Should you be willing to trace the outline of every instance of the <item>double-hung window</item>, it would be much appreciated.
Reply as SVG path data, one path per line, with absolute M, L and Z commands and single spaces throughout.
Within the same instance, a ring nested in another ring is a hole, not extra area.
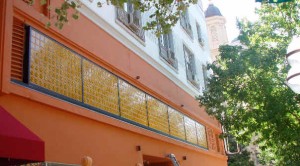
M 192 39 L 193 37 L 193 35 L 191 26 L 188 13 L 188 10 L 187 10 L 183 12 L 182 11 L 180 18 L 180 23 L 183 28 Z
M 204 45 L 204 40 L 203 40 L 200 26 L 197 22 L 196 24 L 197 34 L 197 39 L 199 43 L 203 48 Z
M 203 79 L 204 85 L 203 90 L 206 90 L 207 88 L 208 76 L 207 69 L 207 65 L 203 64 L 202 67 Z
M 187 80 L 191 83 L 196 87 L 199 88 L 199 84 L 196 71 L 195 60 L 194 55 L 185 45 L 184 48 L 184 54 L 186 65 L 186 70 Z
M 175 58 L 174 48 L 172 32 L 165 34 L 160 35 L 159 40 L 159 44 L 160 56 L 173 67 L 176 69 L 177 69 L 177 62 L 178 64 L 176 57 Z
M 128 1 L 128 2 L 124 4 L 123 8 L 117 8 L 117 19 L 133 32 L 136 35 L 142 40 L 144 41 L 145 40 L 144 31 L 142 27 L 142 21 L 141 12 L 138 10 L 134 8 L 134 4 L 129 0 Z

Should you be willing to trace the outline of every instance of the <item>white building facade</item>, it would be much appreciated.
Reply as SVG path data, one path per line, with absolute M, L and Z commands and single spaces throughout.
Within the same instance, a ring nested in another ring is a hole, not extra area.
M 118 15 L 117 8 L 112 5 L 105 5 L 101 8 L 97 7 L 96 1 L 88 2 L 90 1 L 82 1 L 83 5 L 80 10 L 81 13 L 90 19 L 96 24 L 137 54 L 151 65 L 160 71 L 179 86 L 192 96 L 196 96 L 202 93 L 202 91 L 205 87 L 205 77 L 207 77 L 207 73 L 203 66 L 210 62 L 211 64 L 210 51 L 204 13 L 202 3 L 200 0 L 196 5 L 191 5 L 187 12 L 187 24 L 190 29 L 185 28 L 179 19 L 178 23 L 172 28 L 170 39 L 166 39 L 171 43 L 169 47 L 174 54 L 170 58 L 170 62 L 161 52 L 160 46 L 163 39 L 158 39 L 154 33 L 150 31 L 138 30 L 144 32 L 137 32 L 127 27 L 126 23 L 122 22 Z M 146 13 L 141 13 L 141 25 L 145 25 L 149 18 L 150 12 Z M 191 62 L 190 66 L 185 65 Z M 188 58 L 188 54 L 193 57 Z

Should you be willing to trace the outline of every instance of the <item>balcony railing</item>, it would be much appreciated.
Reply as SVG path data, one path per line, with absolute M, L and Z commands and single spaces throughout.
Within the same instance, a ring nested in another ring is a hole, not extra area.
M 62 45 L 49 37 L 32 28 L 28 28 L 27 32 L 29 37 L 28 52 L 27 56 L 28 64 L 25 64 L 29 71 L 23 73 L 25 80 L 22 84 L 39 91 L 61 99 L 93 110 L 98 112 L 133 124 L 144 128 L 200 147 L 207 148 L 206 129 L 203 125 L 185 115 L 159 100 L 137 88 L 124 80 L 106 70 L 101 67 Z

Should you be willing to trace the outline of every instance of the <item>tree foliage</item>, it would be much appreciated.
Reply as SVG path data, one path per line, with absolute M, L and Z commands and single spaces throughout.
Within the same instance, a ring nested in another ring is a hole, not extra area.
M 228 166 L 242 166 L 240 165 L 247 166 L 254 166 L 254 162 L 250 160 L 250 156 L 249 158 L 250 153 L 247 151 L 246 150 L 242 151 L 240 154 L 230 155 L 228 157 Z
M 285 59 L 286 49 L 290 41 L 292 36 L 299 34 L 299 10 L 299 0 L 293 2 L 278 4 L 263 4 L 257 12 L 260 16 L 260 20 L 252 23 L 246 20 L 240 20 L 238 24 L 240 31 L 239 39 L 243 45 L 237 46 L 224 45 L 219 48 L 220 54 L 216 62 L 208 66 L 214 73 L 208 81 L 208 90 L 198 97 L 201 106 L 205 106 L 208 113 L 218 119 L 227 130 L 231 134 L 235 136 L 237 140 L 244 144 L 249 144 L 253 135 L 258 137 L 256 143 L 261 151 L 260 159 L 262 164 L 291 165 L 296 165 L 300 163 L 300 96 L 292 92 L 285 84 L 285 80 L 288 67 L 285 63 Z
M 95 0 L 98 7 L 101 8 L 104 4 L 113 5 L 117 7 L 123 7 L 124 3 L 130 3 L 134 4 L 134 8 L 142 12 L 152 12 L 150 16 L 151 21 L 147 22 L 143 28 L 146 30 L 154 30 L 156 33 L 158 35 L 169 32 L 172 26 L 176 24 L 180 17 L 180 14 L 186 10 L 191 4 L 195 4 L 199 0 L 142 0 L 144 1 L 138 0 Z M 79 18 L 79 12 L 76 10 L 82 6 L 81 0 L 65 0 L 66 1 L 62 1 L 61 6 L 54 9 L 56 16 L 55 26 L 62 29 L 65 24 L 68 23 L 70 18 L 77 19 Z M 47 0 L 39 0 L 40 5 L 47 5 Z M 29 5 L 35 4 L 35 0 L 26 0 Z M 50 26 L 50 22 L 48 22 L 46 26 Z M 50 10 L 51 6 L 46 7 Z M 83 1 L 89 1 L 87 0 L 82 0 Z M 159 26 L 161 28 L 156 28 Z

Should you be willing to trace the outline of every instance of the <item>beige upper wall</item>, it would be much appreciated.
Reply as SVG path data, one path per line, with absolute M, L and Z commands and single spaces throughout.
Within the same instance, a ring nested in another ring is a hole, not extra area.
M 215 61 L 219 53 L 218 50 L 219 46 L 228 43 L 228 38 L 225 23 L 226 25 L 226 20 L 224 16 L 212 16 L 206 18 L 206 23 L 208 34 L 209 44 L 212 61 Z

